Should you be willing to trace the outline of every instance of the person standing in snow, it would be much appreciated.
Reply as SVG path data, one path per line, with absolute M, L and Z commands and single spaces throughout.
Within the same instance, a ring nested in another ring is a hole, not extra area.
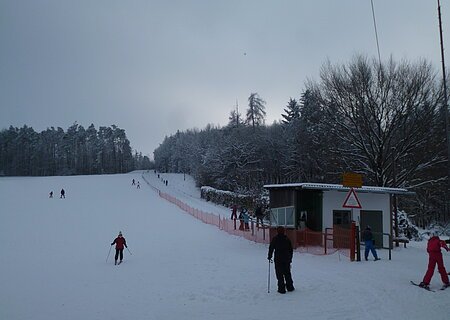
M 450 286 L 449 279 L 448 275 L 443 262 L 443 258 L 441 248 L 444 248 L 447 252 L 450 250 L 446 244 L 445 241 L 441 240 L 436 232 L 433 232 L 432 237 L 428 240 L 427 247 L 427 251 L 429 255 L 429 259 L 428 266 L 427 270 L 422 282 L 418 285 L 421 287 L 428 288 L 435 269 L 436 264 L 437 264 L 440 275 L 445 288 Z
M 241 207 L 241 210 L 239 212 L 239 218 L 238 216 L 239 222 L 239 230 L 244 230 L 245 226 L 245 222 L 246 220 L 248 225 L 248 218 L 249 220 L 247 213 L 247 209 L 246 209 L 243 207 Z
M 53 198 L 53 192 L 52 190 L 49 194 L 49 198 Z
M 277 235 L 273 237 L 270 243 L 268 255 L 267 259 L 271 261 L 273 253 L 275 252 L 274 260 L 275 264 L 275 271 L 278 282 L 278 292 L 282 294 L 286 293 L 286 288 L 288 292 L 289 291 L 295 291 L 291 274 L 291 265 L 293 254 L 293 249 L 292 244 L 290 240 L 285 234 L 285 230 L 283 226 L 277 226 Z
M 115 259 L 115 265 L 117 265 L 118 258 L 120 258 L 119 264 L 122 263 L 123 257 L 123 253 L 124 247 L 128 248 L 127 247 L 126 241 L 121 232 L 119 232 L 118 237 L 114 239 L 114 240 L 111 244 L 111 246 L 115 244 L 116 245 L 115 250 L 116 248 Z
M 262 206 L 259 203 L 256 207 L 255 211 L 256 223 L 256 224 L 258 228 L 260 223 L 262 227 L 263 225 L 263 219 L 264 215 Z
M 369 250 L 370 251 L 371 251 L 375 261 L 380 260 L 380 258 L 378 258 L 377 253 L 374 247 L 374 243 L 373 236 L 370 226 L 366 226 L 365 230 L 363 231 L 362 238 L 365 243 L 365 260 L 368 261 Z
M 140 189 L 140 182 L 138 180 L 137 185 L 137 189 Z
M 65 190 L 63 189 L 61 189 L 60 196 L 60 198 L 65 198 Z
M 244 228 L 247 232 L 249 229 L 249 224 L 250 218 L 249 213 L 246 209 L 243 213 Z
M 135 179 L 132 179 L 132 186 L 135 185 Z
M 238 219 L 237 218 L 237 205 L 235 204 L 233 204 L 232 209 L 231 219 L 234 220 Z

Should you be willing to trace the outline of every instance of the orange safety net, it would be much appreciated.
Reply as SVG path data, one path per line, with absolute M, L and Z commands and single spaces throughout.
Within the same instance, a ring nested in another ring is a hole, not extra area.
M 351 230 L 337 227 L 332 228 L 327 228 L 324 233 L 312 231 L 308 229 L 296 230 L 296 251 L 319 255 L 333 254 L 338 252 L 350 258 L 351 254 Z
M 268 231 L 268 227 L 259 224 L 257 225 L 254 221 L 250 221 L 247 226 L 243 224 L 241 228 L 239 220 L 233 220 L 200 210 L 192 207 L 173 196 L 169 194 L 158 191 L 159 196 L 174 204 L 187 213 L 207 224 L 214 225 L 220 229 L 230 234 L 243 237 L 244 238 L 259 243 L 269 243 Z
M 294 247 L 297 252 L 308 253 L 318 255 L 322 255 L 333 254 L 339 252 L 347 257 L 351 257 L 351 230 L 334 226 L 334 228 L 326 228 L 325 233 L 312 231 L 308 229 L 298 230 L 289 230 L 288 235 L 291 239 Z M 231 219 L 197 209 L 190 206 L 184 202 L 169 194 L 162 192 L 158 189 L 150 185 L 143 177 L 146 182 L 158 193 L 160 197 L 174 204 L 187 213 L 207 224 L 214 225 L 229 234 L 242 237 L 248 240 L 259 243 L 270 244 L 270 225 L 256 223 L 253 219 L 246 225 L 241 221 Z

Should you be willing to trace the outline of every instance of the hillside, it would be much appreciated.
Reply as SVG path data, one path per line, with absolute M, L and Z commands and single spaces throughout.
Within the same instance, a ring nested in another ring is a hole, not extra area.
M 129 174 L 94 176 L 49 177 L 0 177 L 0 241 L 3 245 L 0 268 L 0 319 L 16 320 L 105 319 L 272 319 L 281 317 L 289 319 L 447 319 L 450 312 L 449 291 L 428 292 L 409 284 L 410 280 L 420 281 L 426 269 L 427 259 L 424 242 L 410 244 L 408 248 L 395 248 L 392 261 L 387 260 L 387 251 L 379 251 L 382 261 L 354 263 L 339 255 L 322 256 L 294 253 L 292 270 L 296 291 L 283 295 L 276 294 L 276 281 L 272 265 L 270 273 L 271 292 L 267 293 L 268 275 L 267 246 L 250 242 L 244 239 L 226 234 L 215 227 L 202 223 L 159 197 L 155 191 L 144 182 L 139 171 Z M 226 214 L 228 210 L 201 201 L 192 179 L 183 180 L 181 175 L 167 175 L 168 186 L 163 186 L 153 174 L 149 172 L 149 183 L 208 211 L 217 210 Z M 114 267 L 112 250 L 106 263 L 111 242 L 121 230 L 131 251 L 125 251 L 124 263 Z M 441 287 L 440 278 L 436 270 L 431 285 L 435 290 Z M 450 254 L 444 252 L 444 261 L 450 270 Z M 133 178 L 140 181 L 141 190 L 130 184 Z M 66 189 L 66 199 L 59 199 L 60 188 Z M 56 198 L 49 199 L 48 194 L 53 189 Z

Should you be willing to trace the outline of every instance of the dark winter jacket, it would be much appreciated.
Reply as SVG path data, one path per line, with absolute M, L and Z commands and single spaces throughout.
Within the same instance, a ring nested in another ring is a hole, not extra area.
M 272 259 L 273 252 L 275 251 L 274 259 L 275 263 L 292 263 L 293 249 L 291 242 L 288 237 L 284 234 L 278 234 L 272 238 L 269 248 L 268 259 Z
M 373 240 L 373 235 L 370 229 L 365 229 L 363 232 L 362 236 L 362 240 L 365 241 L 369 241 Z
M 437 236 L 433 236 L 428 240 L 427 247 L 427 251 L 428 253 L 437 252 L 441 253 L 441 248 L 443 248 L 449 251 L 449 249 L 446 244 L 445 241 L 439 240 L 441 239 Z
M 263 216 L 264 215 L 261 206 L 258 206 L 257 208 L 256 206 L 255 215 L 258 219 L 259 218 Z
M 125 246 L 126 248 L 127 246 L 126 241 L 124 237 L 118 237 L 110 244 L 112 245 L 116 244 L 116 249 L 119 250 L 123 250 Z

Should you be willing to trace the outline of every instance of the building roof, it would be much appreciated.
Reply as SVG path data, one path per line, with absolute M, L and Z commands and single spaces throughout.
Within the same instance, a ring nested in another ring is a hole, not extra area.
M 264 188 L 269 189 L 281 188 L 302 189 L 310 190 L 337 191 L 346 191 L 350 190 L 350 187 L 344 187 L 343 185 L 337 184 L 310 183 L 309 183 L 289 183 L 285 184 L 274 184 L 264 185 Z M 365 193 L 371 193 L 392 194 L 396 194 L 411 195 L 415 193 L 407 190 L 408 189 L 400 188 L 377 187 L 371 186 L 363 186 L 360 188 L 354 188 L 356 192 Z

